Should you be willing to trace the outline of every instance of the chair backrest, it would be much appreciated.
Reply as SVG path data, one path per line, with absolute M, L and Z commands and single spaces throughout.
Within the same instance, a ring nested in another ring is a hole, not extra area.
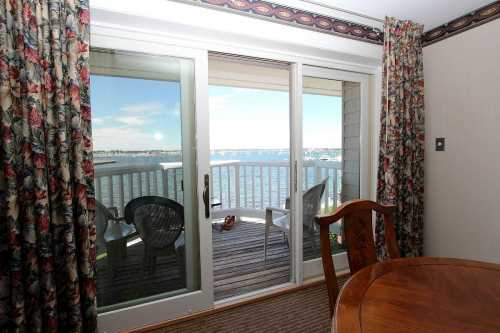
M 320 226 L 320 245 L 323 265 L 330 303 L 330 309 L 331 315 L 333 315 L 336 299 L 338 295 L 338 286 L 332 259 L 329 232 L 329 225 L 343 219 L 343 226 L 344 230 L 343 235 L 347 248 L 347 252 L 350 270 L 351 274 L 354 274 L 361 269 L 378 261 L 373 235 L 372 210 L 383 215 L 385 231 L 385 239 L 388 252 L 391 258 L 399 258 L 400 254 L 396 239 L 393 220 L 393 215 L 395 210 L 395 206 L 390 206 L 380 205 L 375 202 L 367 200 L 353 200 L 343 204 L 330 215 L 320 217 L 316 217 L 316 221 Z
M 144 196 L 132 200 L 125 206 L 125 218 L 127 223 L 133 223 L 141 239 L 149 246 L 159 249 L 163 249 L 173 245 L 180 234 L 184 226 L 184 209 L 182 205 L 172 200 L 163 197 L 155 196 Z
M 313 226 L 315 216 L 319 213 L 321 201 L 322 196 L 325 190 L 326 184 L 328 177 L 320 183 L 308 189 L 303 195 L 303 224 L 307 226 Z
M 99 255 L 101 252 L 105 252 L 105 245 L 104 234 L 108 226 L 108 221 L 112 219 L 113 215 L 109 211 L 102 203 L 96 201 L 95 217 L 97 250 Z

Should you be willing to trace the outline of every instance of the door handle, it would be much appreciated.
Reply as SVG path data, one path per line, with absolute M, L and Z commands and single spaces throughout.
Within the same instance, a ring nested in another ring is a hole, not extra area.
M 203 199 L 205 207 L 205 218 L 209 218 L 210 216 L 210 203 L 209 201 L 210 197 L 209 180 L 209 176 L 210 175 L 206 174 L 204 176 L 204 182 Z

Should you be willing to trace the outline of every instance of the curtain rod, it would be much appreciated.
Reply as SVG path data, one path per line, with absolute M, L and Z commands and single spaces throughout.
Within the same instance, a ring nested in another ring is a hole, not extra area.
M 360 13 L 333 6 L 316 1 L 312 0 L 300 0 L 300 1 L 311 4 L 320 6 L 334 10 L 348 14 L 375 21 L 383 23 L 386 22 L 382 19 L 381 19 L 367 15 Z

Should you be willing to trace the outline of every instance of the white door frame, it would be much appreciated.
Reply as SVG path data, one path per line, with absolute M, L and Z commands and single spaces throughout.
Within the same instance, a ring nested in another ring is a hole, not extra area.
M 367 74 L 364 74 L 314 66 L 304 65 L 301 71 L 303 76 L 307 76 L 342 81 L 347 81 L 360 83 L 360 97 L 361 101 L 360 124 L 360 198 L 370 199 L 371 187 L 370 177 L 371 173 L 370 148 L 370 136 L 369 97 L 369 79 Z M 321 258 L 310 260 L 304 262 L 302 259 L 302 224 L 298 221 L 293 228 L 297 234 L 294 240 L 297 244 L 297 251 L 301 252 L 295 254 L 295 264 L 301 267 L 302 280 L 298 279 L 296 283 L 300 284 L 306 279 L 323 275 L 323 271 Z M 300 121 L 300 128 L 297 128 L 295 134 L 296 160 L 294 160 L 297 166 L 297 180 L 298 184 L 303 184 L 302 165 L 302 128 L 301 124 L 302 120 L 302 102 L 293 111 L 293 118 L 298 124 Z M 348 269 L 348 262 L 346 252 L 332 255 L 335 267 L 337 271 Z M 297 206 L 297 210 L 294 211 L 296 216 L 302 216 L 302 207 Z M 300 99 L 302 99 L 302 88 L 296 87 L 297 91 L 300 91 Z M 302 79 L 294 81 L 297 84 L 302 83 Z M 301 192 L 295 193 L 297 197 L 301 198 Z
M 204 185 L 203 176 L 210 173 L 209 162 L 208 112 L 208 54 L 206 50 L 194 49 L 148 41 L 148 35 L 138 39 L 136 34 L 132 36 L 123 31 L 119 34 L 100 33 L 94 29 L 92 36 L 92 47 L 99 48 L 142 53 L 191 59 L 194 63 L 195 89 L 195 106 L 196 150 L 198 217 L 199 228 L 200 270 L 200 290 L 195 291 L 103 313 L 98 314 L 98 327 L 100 332 L 116 332 L 174 318 L 213 307 L 213 281 L 212 258 L 212 246 L 211 237 L 202 237 L 211 234 L 211 226 L 210 219 L 204 216 L 204 204 L 202 196 Z
M 291 152 L 290 157 L 291 164 L 290 183 L 291 212 L 290 221 L 291 241 L 290 248 L 290 258 L 292 277 L 292 281 L 300 285 L 303 280 L 303 271 L 302 267 L 303 257 L 303 252 L 302 248 L 303 240 L 302 219 L 296 218 L 301 216 L 303 202 L 302 201 L 302 110 L 303 76 L 303 64 L 297 62 L 290 65 L 290 138 L 291 142 L 290 147 Z

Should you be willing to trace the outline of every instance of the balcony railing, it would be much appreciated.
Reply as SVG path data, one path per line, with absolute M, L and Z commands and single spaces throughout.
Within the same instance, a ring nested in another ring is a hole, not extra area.
M 254 162 L 232 161 L 216 161 L 211 163 L 211 188 L 213 197 L 222 204 L 214 211 L 222 211 L 240 209 L 262 211 L 268 206 L 283 207 L 290 192 L 290 165 L 288 161 L 262 161 Z M 182 163 L 161 163 L 152 165 L 127 165 L 121 166 L 103 165 L 96 168 L 96 198 L 106 206 L 116 207 L 122 215 L 127 202 L 137 197 L 149 195 L 158 195 L 170 198 L 181 203 L 183 202 Z M 303 162 L 303 180 L 302 189 L 306 190 L 328 177 L 327 184 L 322 200 L 322 213 L 328 212 L 337 205 L 340 200 L 341 186 L 341 163 L 337 161 L 317 161 L 309 160 Z

